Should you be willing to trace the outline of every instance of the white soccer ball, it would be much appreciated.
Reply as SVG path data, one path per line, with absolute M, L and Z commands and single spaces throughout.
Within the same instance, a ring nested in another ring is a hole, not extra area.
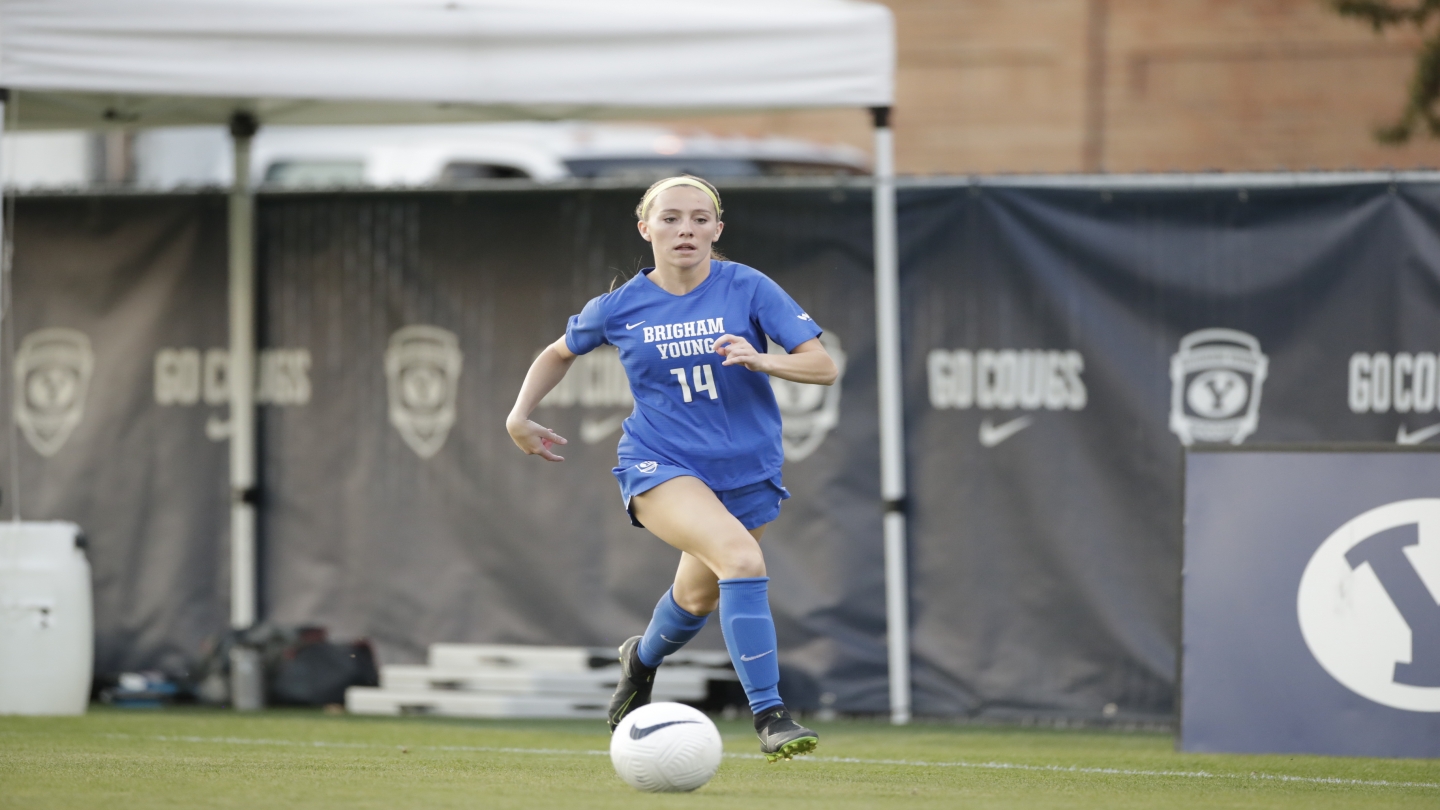
M 686 705 L 670 702 L 659 702 L 640 707 L 626 716 L 613 733 L 610 748 L 611 761 L 618 775 L 633 788 L 649 792 L 682 792 L 695 790 L 708 782 L 718 770 L 722 756 L 722 742 L 718 729 L 704 713 Z

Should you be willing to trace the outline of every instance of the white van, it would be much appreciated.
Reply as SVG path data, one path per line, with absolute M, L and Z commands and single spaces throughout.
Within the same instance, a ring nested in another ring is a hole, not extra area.
M 679 173 L 690 173 L 714 179 L 786 175 L 857 175 L 869 173 L 868 157 L 857 148 L 780 138 L 723 137 L 656 126 L 567 122 L 520 122 L 486 124 L 365 127 L 265 127 L 256 136 L 252 152 L 253 182 L 261 186 L 285 188 L 450 186 L 504 178 L 551 182 L 575 178 L 604 178 L 641 182 Z M 135 185 L 151 188 L 227 185 L 231 178 L 229 135 L 213 126 L 149 130 L 138 133 L 134 143 Z

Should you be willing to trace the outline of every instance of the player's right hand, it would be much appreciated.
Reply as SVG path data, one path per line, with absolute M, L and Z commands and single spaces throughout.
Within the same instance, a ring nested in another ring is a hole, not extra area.
M 565 445 L 569 442 L 563 437 L 531 420 L 517 420 L 507 422 L 507 430 L 517 447 L 528 455 L 535 455 L 550 461 L 559 462 L 565 459 L 550 450 L 554 444 Z

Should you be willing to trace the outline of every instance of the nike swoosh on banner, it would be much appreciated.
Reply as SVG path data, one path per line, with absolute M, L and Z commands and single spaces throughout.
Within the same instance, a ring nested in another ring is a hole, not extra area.
M 629 414 L 623 414 L 614 416 L 601 418 L 591 417 L 586 417 L 581 420 L 580 427 L 580 438 L 583 443 L 594 444 L 604 440 L 618 429 Z
M 695 720 L 678 720 L 661 723 L 648 727 L 632 726 L 630 733 L 631 738 L 635 740 L 639 740 L 660 729 L 679 724 L 694 724 L 699 722 Z
M 1440 424 L 1435 424 L 1412 433 L 1408 433 L 1405 426 L 1401 425 L 1398 430 L 1396 440 L 1397 444 L 1404 445 L 1417 445 L 1440 433 Z
M 992 448 L 1030 426 L 1033 422 L 1033 416 L 1022 416 L 996 426 L 988 419 L 983 420 L 979 429 L 979 442 L 983 447 Z
M 760 659 L 774 652 L 773 649 L 754 656 L 749 656 L 741 655 L 741 660 L 744 662 L 748 662 Z
M 629 324 L 627 321 L 626 328 L 628 331 L 646 322 L 643 320 L 634 324 Z

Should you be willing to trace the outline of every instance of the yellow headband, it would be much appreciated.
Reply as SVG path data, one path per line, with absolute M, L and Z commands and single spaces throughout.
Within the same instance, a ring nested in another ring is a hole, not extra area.
M 667 179 L 658 184 L 648 191 L 642 201 L 641 206 L 642 217 L 648 217 L 648 211 L 651 203 L 658 194 L 673 187 L 684 185 L 693 187 L 702 191 L 711 199 L 718 217 L 721 211 L 720 201 L 716 193 L 700 181 L 694 178 L 681 176 Z

